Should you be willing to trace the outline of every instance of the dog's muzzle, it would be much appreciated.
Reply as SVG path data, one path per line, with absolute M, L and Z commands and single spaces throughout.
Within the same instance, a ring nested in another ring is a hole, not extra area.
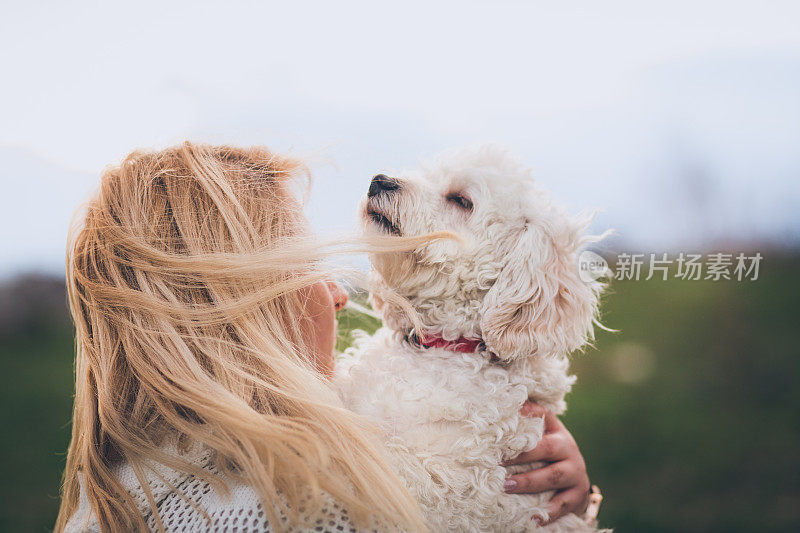
M 394 191 L 400 189 L 400 184 L 398 180 L 389 177 L 383 174 L 379 174 L 374 176 L 370 184 L 368 191 L 368 197 L 372 198 L 382 193 Z
M 379 174 L 374 176 L 370 184 L 367 195 L 367 201 L 365 213 L 368 219 L 389 234 L 400 236 L 402 233 L 396 221 L 392 219 L 391 215 L 385 211 L 386 196 L 401 189 L 400 182 L 383 174 Z

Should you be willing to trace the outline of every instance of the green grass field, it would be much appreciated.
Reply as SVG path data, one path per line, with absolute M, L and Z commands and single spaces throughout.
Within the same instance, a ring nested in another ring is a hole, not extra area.
M 763 262 L 761 278 L 755 282 L 695 282 L 685 281 L 615 282 L 605 299 L 603 322 L 618 333 L 599 332 L 596 349 L 575 356 L 574 369 L 580 379 L 570 397 L 565 422 L 581 446 L 592 478 L 605 493 L 600 522 L 621 532 L 699 531 L 800 531 L 800 387 L 800 355 L 795 338 L 800 290 L 800 271 L 796 257 Z M 0 362 L 6 384 L 0 391 L 2 477 L 0 483 L 0 531 L 46 531 L 52 527 L 58 507 L 58 485 L 68 439 L 72 392 L 72 341 L 70 329 L 41 321 L 3 334 Z M 346 313 L 340 320 L 340 329 L 371 328 L 376 324 Z

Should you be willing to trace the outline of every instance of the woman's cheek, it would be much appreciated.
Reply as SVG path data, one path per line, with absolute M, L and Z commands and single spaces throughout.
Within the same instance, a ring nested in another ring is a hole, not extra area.
M 333 354 L 336 338 L 336 328 L 334 300 L 325 282 L 320 282 L 311 288 L 305 309 L 308 320 L 307 338 L 312 354 L 313 361 L 320 372 L 329 377 L 333 374 L 334 359 Z
M 334 364 L 334 351 L 336 339 L 336 330 L 337 324 L 335 319 L 335 315 L 332 311 L 329 317 L 325 317 L 324 323 L 319 325 L 319 331 L 320 339 L 316 353 L 315 362 L 321 373 L 330 378 L 333 376 Z

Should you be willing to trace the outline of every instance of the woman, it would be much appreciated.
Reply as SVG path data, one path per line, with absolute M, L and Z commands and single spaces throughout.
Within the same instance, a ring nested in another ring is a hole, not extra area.
M 296 178 L 305 174 L 301 162 L 258 148 L 244 149 L 187 144 L 157 152 L 137 152 L 104 173 L 98 194 L 89 202 L 83 226 L 71 237 L 67 266 L 70 305 L 77 336 L 76 387 L 72 440 L 69 449 L 57 531 L 162 529 L 253 530 L 307 528 L 322 531 L 355 528 L 422 530 L 419 508 L 390 469 L 374 432 L 341 404 L 326 382 L 332 370 L 335 333 L 334 311 L 346 303 L 346 293 L 329 281 L 332 272 L 322 267 L 323 253 L 314 241 L 295 193 Z M 553 461 L 549 475 L 530 473 L 509 478 L 508 490 L 516 493 L 562 488 L 554 500 L 555 517 L 584 505 L 588 484 L 582 459 L 568 432 L 551 416 L 543 445 L 520 458 Z M 391 246 L 409 248 L 420 245 L 420 239 L 404 239 Z

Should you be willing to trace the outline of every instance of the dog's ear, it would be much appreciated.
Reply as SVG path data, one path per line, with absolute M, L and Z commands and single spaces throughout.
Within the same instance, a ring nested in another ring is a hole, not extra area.
M 565 355 L 579 348 L 588 340 L 593 339 L 593 322 L 597 314 L 599 294 L 603 286 L 600 282 L 583 282 L 578 274 L 577 255 L 581 243 L 583 226 L 563 230 L 560 235 L 527 225 L 519 234 L 507 239 L 501 253 L 503 260 L 496 281 L 485 297 L 482 305 L 481 328 L 484 342 L 489 350 L 505 361 L 528 355 Z

